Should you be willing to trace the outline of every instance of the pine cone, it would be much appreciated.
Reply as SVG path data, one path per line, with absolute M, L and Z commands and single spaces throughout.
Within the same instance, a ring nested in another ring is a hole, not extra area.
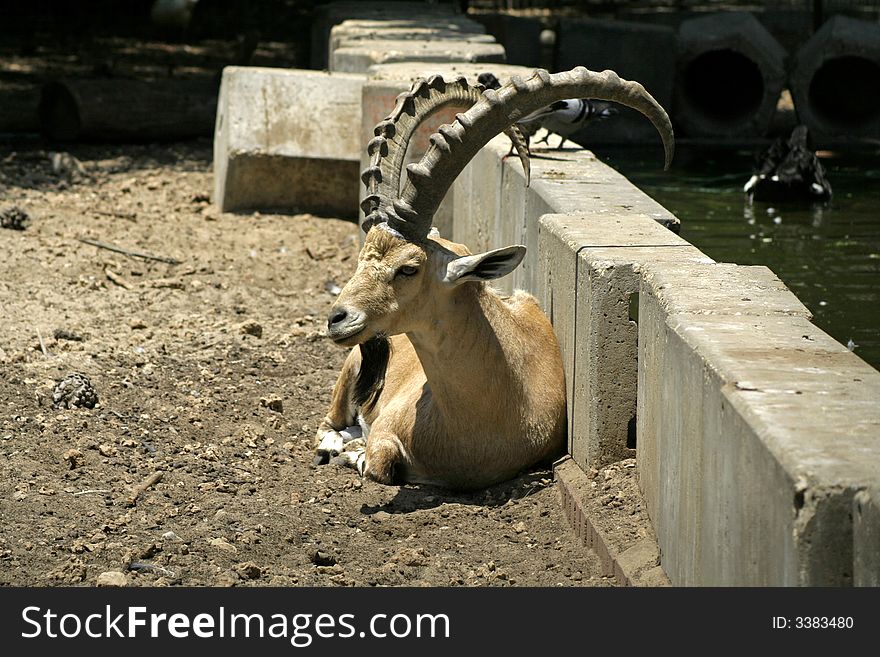
M 53 392 L 53 400 L 55 408 L 72 408 L 79 407 L 92 408 L 98 403 L 98 396 L 89 379 L 84 374 L 72 373 L 57 382 Z
M 18 206 L 11 206 L 0 211 L 0 228 L 19 230 L 24 230 L 30 219 L 28 214 Z

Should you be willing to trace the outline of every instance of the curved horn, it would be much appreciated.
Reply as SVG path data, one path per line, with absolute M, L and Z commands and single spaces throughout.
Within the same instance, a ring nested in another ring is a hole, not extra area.
M 424 239 L 438 206 L 455 179 L 480 148 L 500 132 L 530 113 L 559 100 L 570 98 L 592 98 L 616 102 L 639 111 L 647 117 L 659 132 L 664 146 L 666 168 L 670 164 L 674 149 L 673 130 L 668 115 L 640 83 L 623 80 L 613 71 L 593 72 L 581 66 L 569 71 L 550 75 L 546 70 L 538 70 L 528 79 L 513 77 L 497 91 L 486 90 L 480 101 L 463 114 L 459 114 L 451 125 L 443 125 L 430 139 L 431 145 L 420 162 L 407 166 L 408 179 L 389 215 L 394 226 L 411 239 Z
M 375 223 L 383 223 L 389 219 L 386 210 L 400 194 L 400 180 L 407 148 L 412 137 L 419 125 L 429 116 L 440 109 L 450 106 L 460 106 L 464 109 L 473 106 L 482 96 L 483 86 L 471 86 L 463 76 L 447 83 L 439 74 L 427 79 L 417 79 L 409 91 L 399 95 L 394 109 L 389 116 L 374 128 L 374 137 L 366 147 L 370 158 L 370 166 L 362 172 L 361 178 L 367 188 L 367 195 L 360 205 L 366 217 L 362 227 L 366 232 Z

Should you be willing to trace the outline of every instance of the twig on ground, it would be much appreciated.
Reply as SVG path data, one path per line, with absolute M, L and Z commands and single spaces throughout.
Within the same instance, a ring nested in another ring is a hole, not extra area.
M 93 210 L 92 212 L 97 215 L 108 216 L 126 219 L 132 221 L 136 221 L 137 217 L 136 213 L 132 212 L 109 211 L 97 210 Z
M 76 238 L 81 242 L 100 248 L 108 250 L 128 256 L 157 261 L 175 265 L 182 264 L 182 261 L 168 257 L 154 255 L 147 253 L 125 249 L 111 244 L 88 238 Z
M 127 501 L 130 506 L 135 505 L 139 497 L 147 490 L 162 480 L 163 475 L 164 477 L 164 472 L 160 470 L 154 473 L 143 482 L 134 488 L 128 498 Z
M 49 357 L 51 354 L 47 349 L 42 335 L 38 327 L 35 327 L 39 342 L 41 350 L 44 356 Z
M 112 492 L 111 490 L 107 489 L 88 489 L 82 491 L 71 493 L 75 496 L 83 495 L 88 494 L 104 494 Z
M 131 290 L 132 288 L 131 284 L 118 274 L 116 274 L 113 270 L 109 268 L 105 268 L 104 271 L 108 279 L 117 285 L 124 288 L 124 289 Z

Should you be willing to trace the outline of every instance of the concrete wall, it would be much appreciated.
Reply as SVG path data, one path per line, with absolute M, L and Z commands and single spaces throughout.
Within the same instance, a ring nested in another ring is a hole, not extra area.
M 854 495 L 880 479 L 880 374 L 809 322 L 809 312 L 768 268 L 716 263 L 663 225 L 675 226 L 677 220 L 587 151 L 564 152 L 557 160 L 533 158 L 532 185 L 525 189 L 516 159 L 506 158 L 508 142 L 500 136 L 483 149 L 456 183 L 452 237 L 479 251 L 518 242 L 530 248 L 522 267 L 498 284 L 503 291 L 518 287 L 534 292 L 555 326 L 566 369 L 570 454 L 585 471 L 630 455 L 635 444 L 641 488 L 660 543 L 663 567 L 674 585 L 848 585 L 869 582 L 874 566 L 869 548 L 878 520 L 873 506 L 866 506 L 858 534 L 853 525 Z M 857 554 L 862 574 L 853 580 Z
M 641 489 L 661 547 L 661 564 L 674 585 L 878 585 L 880 520 L 880 374 L 812 324 L 808 311 L 768 268 L 717 263 L 677 235 L 678 219 L 592 155 L 570 143 L 561 151 L 535 148 L 529 188 L 506 137 L 498 136 L 479 152 L 455 183 L 440 220 L 441 233 L 480 251 L 520 242 L 529 248 L 522 266 L 497 284 L 503 290 L 522 288 L 535 294 L 555 326 L 566 370 L 569 452 L 584 471 L 636 453 Z M 362 108 L 339 117 L 339 128 L 354 133 L 363 147 L 376 122 L 393 108 L 393 98 L 416 77 L 437 72 L 475 77 L 485 66 L 461 61 L 444 63 L 421 62 L 374 66 L 365 76 L 338 78 L 340 84 L 356 84 Z M 227 153 L 250 137 L 234 132 L 230 116 L 253 122 L 252 129 L 263 138 L 264 118 L 247 114 L 230 94 L 239 82 L 232 73 L 223 79 L 229 98 L 218 117 L 217 138 Z M 219 163 L 214 174 L 229 179 L 228 164 Z M 352 178 L 348 188 L 354 197 L 362 186 Z M 246 100 L 256 96 L 245 84 Z

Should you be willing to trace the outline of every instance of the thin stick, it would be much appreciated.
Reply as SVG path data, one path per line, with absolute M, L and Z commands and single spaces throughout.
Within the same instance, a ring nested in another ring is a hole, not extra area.
M 117 285 L 131 291 L 132 287 L 131 284 L 127 282 L 124 278 L 117 274 L 110 268 L 105 268 L 104 272 L 108 279 Z
M 182 262 L 173 258 L 162 256 L 158 256 L 142 252 L 129 250 L 110 244 L 88 238 L 76 238 L 81 242 L 100 248 L 105 249 L 128 256 L 157 261 L 175 265 L 182 264 Z
M 44 356 L 49 357 L 50 355 L 45 345 L 44 340 L 38 327 L 36 327 L 36 331 L 39 341 L 40 347 Z
M 136 221 L 137 216 L 136 213 L 130 212 L 108 211 L 96 210 L 91 211 L 96 215 L 108 216 L 126 219 L 132 221 Z
M 104 494 L 112 492 L 111 490 L 107 489 L 89 489 L 73 493 L 74 496 L 89 494 Z
M 143 482 L 134 488 L 127 501 L 129 505 L 135 505 L 139 497 L 147 490 L 159 482 L 160 482 L 164 474 L 164 471 L 158 471 L 154 473 Z

